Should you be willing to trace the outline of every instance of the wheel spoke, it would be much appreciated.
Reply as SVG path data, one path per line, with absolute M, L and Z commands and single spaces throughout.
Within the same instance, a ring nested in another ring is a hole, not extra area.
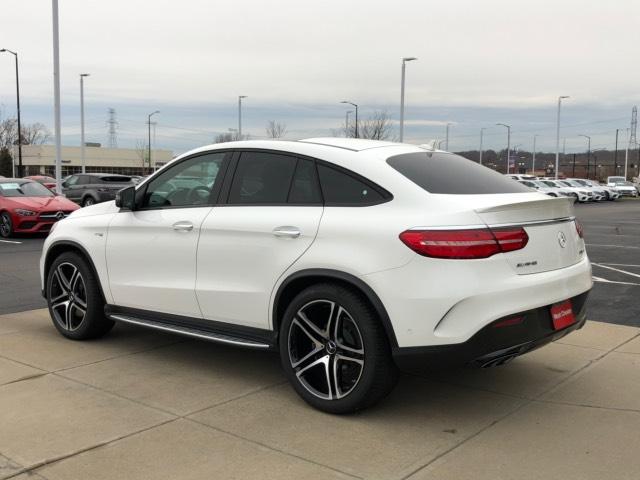
M 59 303 L 60 300 L 64 298 L 64 299 L 68 299 L 68 294 L 64 292 L 59 295 L 55 297 L 50 299 L 51 305 L 52 303 L 52 309 L 54 304 Z
M 54 310 L 60 307 L 60 306 L 64 306 L 66 310 L 70 302 L 67 297 L 67 299 L 63 300 L 56 303 L 52 303 L 51 308 L 52 309 Z
M 82 309 L 86 310 L 87 306 L 86 301 L 83 299 L 78 295 L 76 295 L 74 301 L 74 302 L 77 306 L 82 308 Z
M 78 311 L 84 316 L 86 313 L 86 307 L 84 307 L 80 305 L 76 302 L 74 302 L 70 304 L 70 308 L 72 308 Z
M 70 280 L 67 279 L 62 269 L 62 265 L 59 265 L 56 270 L 56 273 L 58 277 L 59 283 L 61 287 L 65 292 L 69 293 L 71 290 L 71 284 Z M 74 269 L 72 276 L 72 278 L 75 273 L 75 267 L 73 267 Z
M 297 315 L 295 321 L 305 333 L 308 336 L 315 342 L 321 342 L 329 337 L 321 330 L 307 317 L 305 313 L 300 310 Z M 313 332 L 315 336 L 311 334 Z
M 316 345 L 313 349 L 302 358 L 296 361 L 292 360 L 291 364 L 294 369 L 300 367 L 301 370 L 305 370 L 309 364 L 314 362 L 316 358 L 318 353 L 324 350 L 324 348 L 322 345 L 318 346 Z
M 72 321 L 73 317 L 72 312 L 72 305 L 69 301 L 65 310 L 65 326 L 68 330 L 72 330 Z
M 336 398 L 341 398 L 347 395 L 354 389 L 358 382 L 360 378 L 364 364 L 364 360 L 343 356 L 345 355 L 337 354 L 333 360 L 333 373 L 336 389 Z M 345 361 L 357 363 L 360 367 L 359 368 L 357 379 L 353 383 L 348 390 L 344 391 L 342 390 L 338 373 L 339 364 L 341 361 Z

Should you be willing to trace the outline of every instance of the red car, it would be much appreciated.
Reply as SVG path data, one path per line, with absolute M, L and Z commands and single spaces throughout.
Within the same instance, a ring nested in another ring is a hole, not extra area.
M 66 217 L 74 211 L 80 209 L 78 205 L 64 197 L 56 195 L 43 185 L 38 182 L 27 179 L 21 179 L 1 178 L 0 183 L 0 237 L 9 237 L 14 233 L 27 233 L 48 232 L 54 223 Z
M 36 175 L 32 175 L 34 176 L 27 176 L 23 178 L 28 179 L 36 181 L 40 183 L 49 189 L 53 191 L 55 191 L 56 185 L 56 179 L 48 176 Z

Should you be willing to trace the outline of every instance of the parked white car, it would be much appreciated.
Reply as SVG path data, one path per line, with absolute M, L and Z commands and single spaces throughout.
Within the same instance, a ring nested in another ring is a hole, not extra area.
M 607 185 L 603 185 L 591 180 L 583 179 L 577 179 L 579 183 L 586 184 L 598 189 L 602 190 L 605 194 L 606 199 L 612 201 L 616 200 L 620 197 L 620 193 L 614 188 Z
M 575 192 L 578 196 L 578 202 L 591 201 L 596 201 L 594 192 L 579 184 L 576 184 L 570 181 L 565 179 L 566 180 L 559 180 L 553 181 L 557 184 L 570 189 Z M 586 201 L 582 199 L 586 197 Z
M 56 224 L 44 245 L 40 265 L 42 288 L 55 328 L 68 339 L 81 340 L 105 335 L 117 321 L 231 345 L 279 351 L 283 371 L 299 395 L 314 407 L 333 413 L 350 412 L 373 405 L 393 389 L 399 368 L 441 366 L 443 362 L 480 366 L 499 365 L 584 326 L 585 300 L 593 282 L 582 233 L 569 200 L 542 195 L 460 156 L 404 144 L 354 139 L 321 138 L 298 141 L 245 141 L 210 145 L 182 155 L 142 182 L 119 192 L 117 200 L 83 208 Z
M 594 200 L 599 201 L 610 199 L 609 198 L 605 189 L 601 186 L 597 184 L 593 184 L 583 179 L 575 178 L 571 178 L 566 180 L 577 186 L 586 188 L 594 194 Z
M 574 202 L 578 200 L 569 189 L 564 189 L 554 185 L 548 185 L 542 181 L 536 180 L 520 180 L 519 182 L 526 186 L 545 194 L 554 197 L 570 197 Z
M 523 174 L 506 174 L 504 175 L 514 180 L 519 180 L 517 181 L 524 180 L 535 180 L 539 179 L 536 176 Z
M 638 190 L 634 184 L 626 180 L 626 178 L 622 176 L 611 176 L 607 178 L 607 186 L 614 188 L 619 192 L 621 196 L 625 196 L 638 197 Z

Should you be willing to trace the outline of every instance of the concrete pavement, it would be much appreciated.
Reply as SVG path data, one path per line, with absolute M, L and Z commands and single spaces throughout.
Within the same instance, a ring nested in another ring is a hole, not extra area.
M 580 331 L 502 367 L 484 370 L 462 370 L 424 377 L 404 376 L 393 394 L 379 406 L 353 416 L 331 416 L 311 409 L 296 396 L 281 375 L 277 355 L 222 346 L 120 325 L 102 340 L 75 343 L 60 336 L 51 324 L 46 309 L 0 316 L 0 478 L 91 479 L 299 478 L 446 479 L 637 479 L 640 471 L 640 328 L 591 322 Z

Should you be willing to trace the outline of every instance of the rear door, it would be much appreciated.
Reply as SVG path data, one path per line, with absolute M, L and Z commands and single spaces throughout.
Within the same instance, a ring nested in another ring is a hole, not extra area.
M 237 154 L 223 189 L 224 203 L 213 208 L 202 224 L 197 259 L 197 297 L 205 319 L 213 320 L 260 328 L 269 328 L 269 304 L 272 291 L 279 277 L 310 247 L 316 236 L 323 209 L 316 168 L 314 161 L 276 152 L 264 151 L 245 151 Z

